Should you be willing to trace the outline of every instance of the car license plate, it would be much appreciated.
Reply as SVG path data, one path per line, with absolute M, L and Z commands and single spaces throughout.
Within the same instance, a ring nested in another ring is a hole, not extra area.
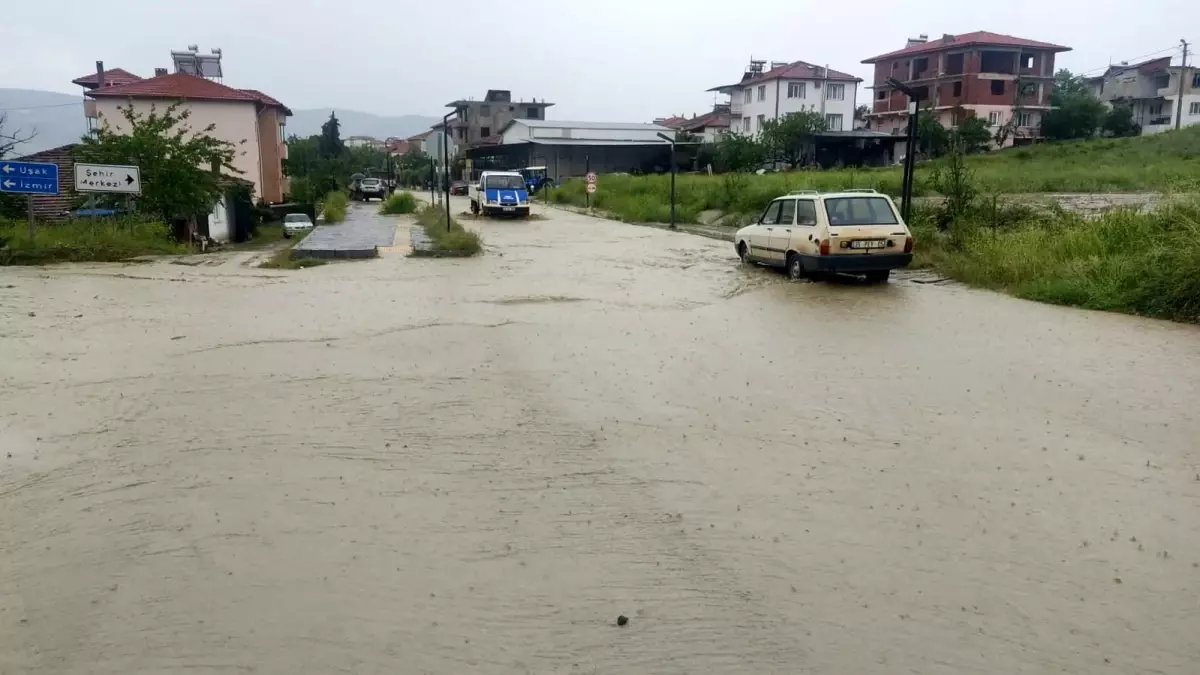
M 850 248 L 855 249 L 869 249 L 886 248 L 886 241 L 882 240 L 860 240 L 850 242 Z
M 508 212 L 513 212 L 515 211 L 515 207 L 511 206 L 505 206 L 504 208 L 503 206 L 503 211 Z

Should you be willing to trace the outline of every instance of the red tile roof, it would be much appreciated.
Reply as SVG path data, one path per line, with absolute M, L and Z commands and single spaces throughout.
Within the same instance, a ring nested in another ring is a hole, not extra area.
M 680 116 L 670 116 L 659 120 L 655 120 L 655 124 L 673 129 L 680 129 L 688 122 L 687 118 Z
M 723 112 L 711 112 L 686 121 L 682 128 L 687 131 L 691 131 L 708 127 L 729 127 L 731 123 L 731 114 Z
M 972 45 L 1012 47 L 1024 47 L 1049 50 L 1057 52 L 1071 51 L 1069 47 L 985 31 L 978 31 L 959 35 L 950 35 L 911 45 L 902 49 L 866 59 L 862 62 L 867 64 L 896 57 L 933 52 Z
M 777 79 L 823 79 L 859 82 L 863 80 L 847 73 L 802 61 L 796 61 L 765 72 L 753 78 L 745 80 L 734 86 L 747 86 Z
M 224 101 L 241 101 L 261 103 L 268 106 L 278 106 L 290 115 L 290 111 L 278 101 L 255 90 L 236 89 L 205 78 L 183 73 L 175 73 L 142 80 L 123 85 L 93 90 L 86 93 L 88 97 L 155 98 Z
M 430 136 L 433 132 L 433 129 L 417 134 L 406 139 L 410 142 L 418 142 L 423 140 Z
M 142 78 L 121 68 L 116 68 L 103 71 L 104 78 L 107 86 L 117 86 L 123 84 L 140 81 Z M 72 83 L 82 86 L 89 87 L 93 87 L 98 86 L 98 77 L 96 73 L 92 73 L 72 80 Z

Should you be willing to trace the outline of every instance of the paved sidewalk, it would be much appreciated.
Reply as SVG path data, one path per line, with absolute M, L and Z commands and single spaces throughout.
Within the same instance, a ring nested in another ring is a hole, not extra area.
M 375 204 L 352 207 L 345 223 L 317 226 L 294 250 L 293 257 L 332 258 L 365 258 L 377 256 L 377 247 L 392 247 L 396 234 L 397 222 L 377 214 Z

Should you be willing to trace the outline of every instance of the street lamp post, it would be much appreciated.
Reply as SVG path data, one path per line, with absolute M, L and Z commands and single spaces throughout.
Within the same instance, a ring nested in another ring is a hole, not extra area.
M 888 78 L 886 83 L 909 97 L 909 122 L 907 132 L 907 149 L 903 173 L 902 186 L 902 217 L 907 222 L 910 218 L 913 184 L 913 175 L 915 171 L 915 158 L 917 147 L 917 127 L 920 99 L 918 93 L 895 78 Z
M 450 188 L 448 158 L 448 139 L 449 141 L 448 126 L 449 118 L 457 114 L 457 110 L 446 114 L 443 118 L 443 137 L 442 142 L 443 170 L 445 181 L 446 223 L 447 232 L 450 231 L 451 218 L 450 211 Z
M 670 143 L 671 151 L 670 161 L 671 179 L 670 199 L 671 203 L 670 229 L 676 229 L 676 167 L 677 163 L 676 158 L 676 139 L 663 133 L 657 133 L 659 137 Z

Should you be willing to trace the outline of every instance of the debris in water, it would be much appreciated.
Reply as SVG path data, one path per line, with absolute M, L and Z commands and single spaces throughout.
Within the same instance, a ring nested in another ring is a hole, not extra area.
M 617 619 L 617 626 L 624 626 L 628 623 L 629 619 L 624 615 L 619 615 Z

